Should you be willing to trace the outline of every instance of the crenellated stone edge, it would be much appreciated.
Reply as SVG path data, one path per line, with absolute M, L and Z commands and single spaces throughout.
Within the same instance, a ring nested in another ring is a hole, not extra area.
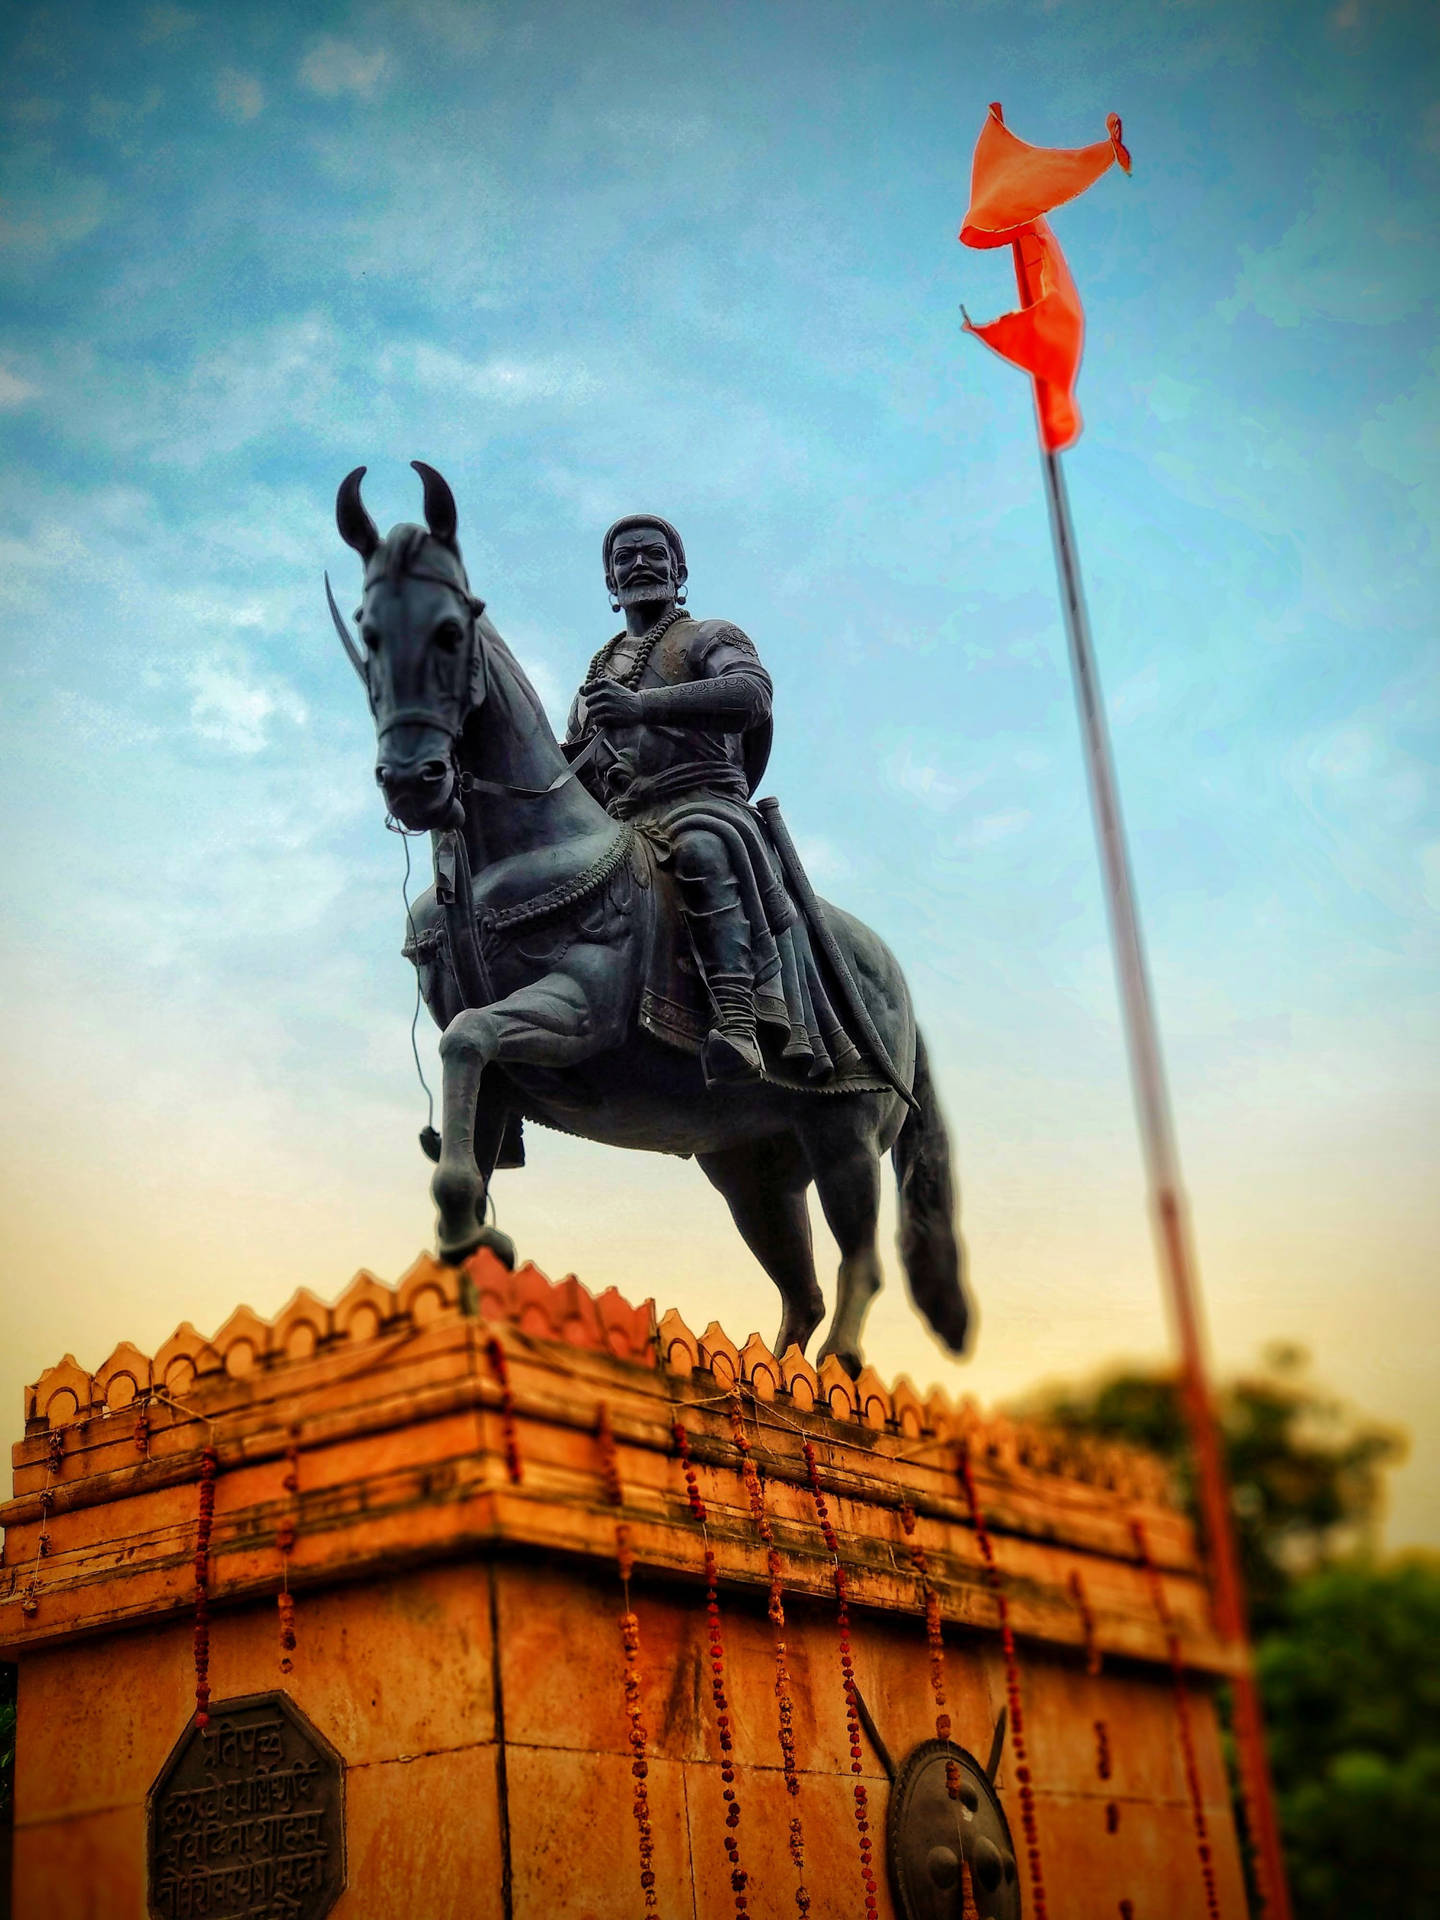
M 970 1395 L 955 1400 L 936 1385 L 923 1397 L 904 1374 L 889 1385 L 868 1365 L 854 1381 L 832 1356 L 816 1368 L 794 1347 L 777 1357 L 756 1332 L 739 1348 L 716 1321 L 697 1336 L 674 1308 L 657 1318 L 653 1299 L 633 1306 L 613 1286 L 594 1296 L 573 1274 L 554 1282 L 530 1262 L 510 1272 L 486 1249 L 458 1268 L 422 1254 L 393 1286 L 362 1268 L 331 1306 L 303 1286 L 271 1321 L 240 1305 L 208 1340 L 184 1321 L 152 1357 L 125 1341 L 91 1374 L 68 1353 L 25 1391 L 26 1439 L 157 1399 L 202 1400 L 208 1384 L 232 1387 L 250 1377 L 276 1387 L 285 1369 L 327 1352 L 355 1350 L 460 1311 L 462 1284 L 473 1289 L 475 1310 L 485 1323 L 510 1323 L 532 1338 L 553 1341 L 682 1375 L 708 1375 L 719 1388 L 740 1384 L 760 1402 L 782 1401 L 798 1412 L 818 1410 L 867 1430 L 923 1441 L 968 1440 L 975 1452 L 1001 1466 L 1096 1486 L 1137 1501 L 1173 1506 L 1169 1477 L 1160 1461 L 1136 1449 L 982 1411 Z

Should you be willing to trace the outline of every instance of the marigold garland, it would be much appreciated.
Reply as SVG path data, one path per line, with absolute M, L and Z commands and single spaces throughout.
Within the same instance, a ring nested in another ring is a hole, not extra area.
M 1103 1661 L 1097 1638 L 1095 1621 L 1083 1580 L 1078 1570 L 1071 1570 L 1068 1581 L 1068 1587 L 1081 1618 L 1086 1660 L 1086 1672 L 1089 1677 L 1097 1677 L 1102 1673 Z
M 936 1708 L 935 1725 L 937 1739 L 948 1743 L 951 1738 L 952 1723 L 945 1690 L 943 1630 L 938 1597 L 931 1582 L 928 1560 L 924 1549 L 916 1537 L 916 1515 L 908 1497 L 902 1500 L 900 1515 L 909 1553 L 922 1584 L 929 1655 L 929 1677 Z M 949 1796 L 953 1801 L 959 1798 L 960 1784 L 958 1759 L 946 1757 L 946 1782 Z
M 523 1481 L 523 1465 L 519 1449 L 514 1399 L 505 1348 L 497 1335 L 492 1334 L 486 1339 L 485 1352 L 492 1372 L 501 1390 L 500 1403 L 503 1451 L 508 1476 L 513 1485 Z
M 1152 1556 L 1144 1524 L 1133 1518 L 1129 1527 L 1146 1579 L 1152 1604 L 1163 1631 L 1172 1678 L 1176 1709 L 1177 1729 L 1205 1895 L 1206 1909 L 1211 1920 L 1219 1920 L 1218 1886 L 1209 1838 L 1192 1728 L 1181 1646 L 1159 1573 Z
M 960 1475 L 989 1585 L 998 1605 L 1010 1730 L 1016 1763 L 1015 1769 L 1033 1898 L 1034 1920 L 1047 1920 L 1048 1914 L 1020 1682 L 1018 1662 L 1007 1597 L 976 1490 L 968 1442 L 962 1440 L 959 1451 Z
M 832 1558 L 832 1580 L 836 1594 L 839 1647 L 852 1775 L 859 1776 L 863 1769 L 860 1717 L 855 1682 L 848 1602 L 848 1577 L 839 1560 L 838 1541 L 819 1477 L 817 1460 L 813 1445 L 808 1438 L 802 1443 L 809 1487 L 821 1533 Z M 857 1779 L 853 1789 L 866 1920 L 875 1920 L 877 1884 L 873 1868 L 867 1788 Z
M 193 1640 L 195 1679 L 196 1725 L 203 1730 L 209 1723 L 209 1612 L 208 1601 L 209 1553 L 213 1527 L 217 1457 L 215 1449 L 208 1445 L 202 1449 L 194 1569 L 194 1625 Z
M 150 1423 L 148 1406 L 142 1406 L 137 1415 L 134 1431 L 134 1444 L 137 1452 L 144 1458 L 148 1458 L 150 1451 Z
M 795 1761 L 794 1711 L 788 1662 L 783 1599 L 783 1567 L 766 1510 L 763 1491 L 744 1427 L 744 1410 L 738 1391 L 732 1391 L 727 1402 L 732 1431 L 740 1457 L 740 1468 L 757 1534 L 766 1548 L 769 1581 L 768 1612 L 772 1624 L 776 1675 L 774 1688 L 778 1711 L 778 1734 L 787 1793 L 798 1800 L 800 1781 Z M 804 1880 L 806 1862 L 803 1824 L 797 1809 L 789 1822 L 789 1850 L 797 1874 L 796 1907 L 803 1920 L 811 1909 L 811 1897 Z
M 735 1782 L 733 1731 L 725 1682 L 725 1658 L 718 1592 L 718 1567 L 706 1532 L 704 1540 L 707 1628 L 710 1651 L 711 1693 L 715 1710 L 721 1756 L 721 1778 L 726 1809 L 723 1841 L 730 1869 L 730 1880 L 737 1917 L 748 1913 L 748 1876 L 741 1859 L 738 1830 L 742 1818 Z M 686 1429 L 678 1419 L 672 1425 L 672 1433 L 681 1463 L 690 1512 L 702 1528 L 706 1527 L 708 1515 L 695 1472 Z
M 629 1605 L 629 1580 L 635 1562 L 627 1524 L 617 1516 L 624 1503 L 616 1444 L 607 1403 L 601 1402 L 597 1408 L 596 1429 L 601 1454 L 603 1483 L 607 1501 L 618 1510 L 614 1526 L 617 1564 L 625 1594 L 625 1608 L 619 1619 L 624 1657 L 624 1699 L 630 1727 L 628 1739 L 632 1754 L 631 1773 L 634 1781 L 632 1813 L 636 1821 L 642 1895 L 647 1912 L 656 1910 L 653 1834 L 649 1812 L 647 1731 L 642 1720 L 638 1663 L 640 1646 L 639 1621 Z

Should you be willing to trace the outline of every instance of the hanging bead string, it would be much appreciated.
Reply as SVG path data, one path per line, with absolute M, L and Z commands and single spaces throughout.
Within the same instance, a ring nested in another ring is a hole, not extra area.
M 63 1467 L 64 1443 L 63 1428 L 54 1428 L 47 1434 L 46 1478 L 38 1496 L 41 1513 L 40 1529 L 37 1536 L 36 1551 L 28 1582 L 20 1602 L 22 1615 L 30 1619 L 37 1614 L 41 1589 L 39 1573 L 41 1559 L 47 1558 L 50 1550 L 49 1519 L 54 1503 L 54 1482 Z
M 863 1770 L 860 1717 L 857 1698 L 850 1630 L 847 1574 L 840 1562 L 837 1538 L 819 1476 L 817 1460 L 813 1445 L 807 1437 L 803 1449 L 811 1497 L 824 1541 L 832 1557 L 832 1578 L 836 1596 L 839 1646 L 852 1776 L 859 1776 Z M 857 1777 L 852 1787 L 866 1919 L 875 1920 L 877 1884 L 873 1866 L 867 1787 Z
M 1033 1898 L 1034 1920 L 1046 1920 L 1048 1914 L 1020 1682 L 1018 1659 L 1009 1612 L 1009 1602 L 976 1490 L 968 1440 L 961 1442 L 959 1453 L 960 1475 L 989 1585 L 997 1603 L 1005 1670 L 1010 1732 L 1016 1763 L 1016 1774 Z
M 194 1649 L 196 1725 L 203 1730 L 209 1723 L 209 1611 L 208 1598 L 210 1545 L 212 1537 L 218 1455 L 211 1444 L 201 1450 L 201 1460 L 194 1568 Z
M 1178 1733 L 1209 1920 L 1220 1920 L 1217 1883 L 1209 1837 L 1192 1728 L 1182 1652 L 1179 1638 L 1143 1523 L 1132 1518 L 1130 1530 L 1145 1575 L 1153 1608 L 1164 1634 L 1173 1683 Z
M 772 1625 L 776 1676 L 775 1683 L 782 1764 L 787 1792 L 798 1802 L 800 1782 L 795 1762 L 794 1717 L 783 1601 L 783 1568 L 765 1506 L 764 1496 L 744 1426 L 744 1407 L 737 1389 L 728 1394 L 728 1408 L 733 1434 L 740 1457 L 740 1467 L 755 1529 L 766 1549 L 769 1584 L 768 1611 Z M 810 1912 L 811 1896 L 805 1884 L 805 1852 L 803 1823 L 797 1808 L 789 1823 L 789 1849 L 797 1877 L 795 1900 L 801 1920 Z
M 150 1427 L 149 1404 L 148 1399 L 141 1404 L 137 1414 L 134 1431 L 134 1443 L 137 1453 L 144 1459 L 148 1459 L 150 1454 Z
M 647 1734 L 641 1714 L 639 1670 L 640 1637 L 638 1619 L 630 1605 L 629 1581 L 635 1561 L 627 1523 L 619 1517 L 624 1498 L 617 1449 L 607 1402 L 597 1406 L 596 1431 L 601 1454 L 603 1483 L 607 1501 L 617 1510 L 614 1526 L 616 1556 L 624 1598 L 624 1610 L 619 1620 L 624 1656 L 624 1694 L 632 1758 L 631 1771 L 634 1782 L 632 1810 L 637 1826 L 641 1889 L 646 1912 L 656 1910 L 654 1847 L 648 1796 Z
M 289 1559 L 296 1543 L 299 1506 L 299 1425 L 293 1423 L 288 1430 L 288 1442 L 285 1452 L 287 1467 L 281 1486 L 291 1497 L 291 1513 L 281 1520 L 277 1529 L 276 1544 L 281 1556 L 282 1570 L 282 1586 L 277 1598 L 279 1620 L 280 1672 L 288 1676 L 293 1670 L 293 1655 L 296 1645 L 294 1598 L 288 1586 Z
M 519 1485 L 523 1479 L 523 1465 L 519 1449 L 514 1399 L 505 1348 L 497 1335 L 491 1334 L 486 1340 L 485 1351 L 492 1373 L 501 1391 L 500 1405 L 503 1449 L 507 1473 L 512 1484 Z
M 1102 1781 L 1108 1781 L 1112 1775 L 1112 1762 L 1107 1725 L 1104 1720 L 1097 1719 L 1093 1724 L 1096 1737 L 1096 1767 L 1097 1777 Z
M 738 1831 L 742 1815 L 735 1784 L 733 1731 L 724 1676 L 725 1658 L 718 1591 L 718 1567 L 708 1534 L 708 1515 L 692 1460 L 687 1430 L 677 1418 L 672 1424 L 672 1433 L 683 1472 L 689 1509 L 702 1530 L 706 1584 L 707 1627 L 710 1650 L 711 1688 L 721 1752 L 721 1779 L 726 1807 L 724 1845 L 729 1863 L 731 1885 L 737 1917 L 748 1914 L 748 1876 L 742 1864 Z
M 1095 1620 L 1084 1582 L 1078 1570 L 1071 1570 L 1068 1580 L 1068 1588 L 1081 1619 L 1086 1661 L 1085 1670 L 1089 1677 L 1097 1677 L 1102 1673 L 1103 1657 L 1098 1643 Z
M 961 1920 L 982 1920 L 974 1892 L 973 1880 L 969 1860 L 962 1851 L 960 1859 L 961 1897 Z
M 943 1630 L 938 1596 L 931 1581 L 928 1558 L 916 1535 L 916 1514 L 907 1496 L 901 1502 L 900 1517 L 910 1556 L 922 1585 L 929 1656 L 929 1678 L 936 1709 L 935 1721 L 936 1737 L 947 1744 L 951 1740 L 952 1720 L 948 1711 L 945 1687 Z M 946 1766 L 947 1791 L 952 1801 L 958 1800 L 960 1785 L 958 1760 L 947 1755 Z

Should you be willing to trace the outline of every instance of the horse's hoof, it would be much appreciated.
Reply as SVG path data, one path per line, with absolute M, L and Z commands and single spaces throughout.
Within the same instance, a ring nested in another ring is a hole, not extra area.
M 852 1380 L 857 1379 L 864 1366 L 863 1357 L 856 1348 L 832 1347 L 828 1345 L 821 1350 L 816 1363 L 817 1367 L 830 1357 L 837 1359 L 845 1371 Z
M 468 1234 L 456 1239 L 447 1239 L 442 1235 L 437 1238 L 437 1257 L 443 1264 L 459 1266 L 485 1242 L 481 1230 L 477 1228 Z
M 485 1226 L 480 1231 L 476 1250 L 482 1248 L 488 1250 L 507 1270 L 514 1271 L 517 1263 L 516 1248 L 512 1238 L 495 1227 Z

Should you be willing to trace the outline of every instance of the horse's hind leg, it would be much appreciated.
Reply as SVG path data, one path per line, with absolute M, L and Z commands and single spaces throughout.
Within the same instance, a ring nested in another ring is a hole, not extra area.
M 806 1128 L 805 1140 L 823 1213 L 841 1251 L 835 1311 L 819 1359 L 834 1354 L 853 1378 L 862 1368 L 861 1336 L 867 1311 L 883 1280 L 876 1244 L 881 1185 L 879 1156 L 869 1128 L 850 1125 L 838 1115 Z
M 782 1294 L 783 1316 L 773 1350 L 779 1357 L 794 1343 L 802 1351 L 824 1315 L 824 1301 L 816 1279 L 806 1194 L 810 1171 L 794 1139 L 786 1134 L 696 1157 L 702 1169 L 727 1202 L 737 1228 L 754 1255 Z

